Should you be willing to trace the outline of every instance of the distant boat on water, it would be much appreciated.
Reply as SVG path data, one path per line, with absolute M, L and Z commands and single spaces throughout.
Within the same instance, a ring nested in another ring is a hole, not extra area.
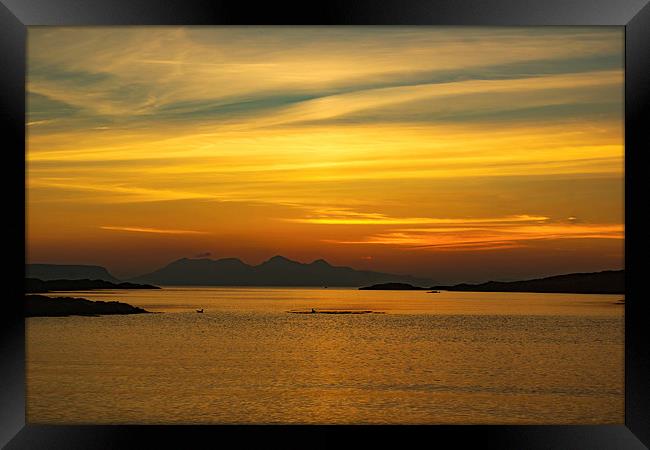
M 203 308 L 201 309 L 197 309 L 196 312 L 198 313 L 202 313 L 204 312 Z

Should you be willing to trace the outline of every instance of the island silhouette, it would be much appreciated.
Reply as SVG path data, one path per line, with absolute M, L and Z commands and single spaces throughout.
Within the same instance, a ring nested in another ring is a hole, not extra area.
M 249 286 L 356 287 L 378 283 L 397 282 L 425 285 L 435 283 L 430 279 L 411 276 L 370 271 L 356 270 L 350 267 L 334 266 L 323 259 L 318 259 L 310 263 L 302 263 L 277 255 L 258 265 L 249 265 L 237 258 L 210 259 L 206 258 L 181 258 L 153 272 L 125 280 L 134 283 L 160 285 L 193 286 Z M 57 264 L 29 264 L 27 268 L 28 277 L 38 278 L 42 280 L 67 279 L 96 279 L 119 283 L 105 268 L 97 266 L 64 266 L 74 267 L 76 276 L 59 277 L 62 270 Z M 102 270 L 103 276 L 88 276 L 99 275 L 98 268 Z
M 275 256 L 258 265 L 249 265 L 237 258 L 210 259 L 206 258 L 181 258 L 155 271 L 121 282 L 102 266 L 43 264 L 28 264 L 26 272 L 30 277 L 26 281 L 28 292 L 36 292 L 102 289 L 156 289 L 160 286 L 217 286 L 336 287 L 354 287 L 364 290 L 403 290 L 503 292 L 574 293 L 597 294 L 623 294 L 625 285 L 625 270 L 609 270 L 598 272 L 562 274 L 548 277 L 515 281 L 492 281 L 476 284 L 436 285 L 432 280 L 405 275 L 359 270 L 343 266 L 334 266 L 322 259 L 307 263 L 297 262 L 282 256 Z M 64 272 L 74 275 L 65 280 L 57 276 Z M 98 279 L 88 279 L 88 274 L 99 275 Z M 41 277 L 34 277 L 37 272 Z

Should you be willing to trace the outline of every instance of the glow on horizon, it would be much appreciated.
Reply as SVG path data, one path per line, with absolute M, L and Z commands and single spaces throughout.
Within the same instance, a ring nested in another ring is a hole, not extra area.
M 173 259 L 207 252 L 259 262 L 277 253 L 300 260 L 326 259 L 333 264 L 433 277 L 445 281 L 597 270 L 623 267 L 623 28 L 614 27 L 475 28 L 425 27 L 30 27 L 28 36 L 27 201 L 28 261 L 102 264 L 120 275 L 136 275 L 161 266 Z

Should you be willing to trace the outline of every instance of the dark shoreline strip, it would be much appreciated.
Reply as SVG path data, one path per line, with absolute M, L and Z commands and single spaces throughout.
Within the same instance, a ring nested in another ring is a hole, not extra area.
M 160 289 L 160 287 L 146 284 L 138 284 L 126 282 L 118 283 L 114 283 L 102 280 L 92 280 L 88 279 L 70 280 L 62 279 L 45 281 L 34 278 L 26 278 L 25 283 L 26 293 L 44 293 L 58 291 L 75 291 L 79 290 L 83 291 L 101 289 L 121 290 L 122 289 Z
M 25 295 L 25 317 L 59 317 L 75 315 L 82 316 L 117 315 L 151 313 L 148 311 L 125 303 L 114 301 L 91 301 L 83 298 L 61 297 L 49 297 L 41 295 Z
M 385 314 L 385 312 L 374 311 L 368 310 L 323 310 L 319 311 L 317 310 L 315 311 L 287 311 L 288 313 L 297 314 L 351 314 L 355 315 L 362 314 Z

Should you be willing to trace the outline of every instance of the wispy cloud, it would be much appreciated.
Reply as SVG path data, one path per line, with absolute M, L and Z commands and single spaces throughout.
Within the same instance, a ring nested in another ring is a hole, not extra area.
M 584 224 L 580 225 L 571 223 L 540 223 L 528 225 L 520 225 L 513 222 L 500 222 L 498 226 L 492 227 L 459 228 L 448 227 L 440 228 L 398 229 L 383 233 L 374 234 L 360 240 L 334 241 L 340 244 L 371 244 L 396 246 L 415 250 L 419 249 L 441 251 L 494 250 L 508 248 L 524 247 L 532 241 L 547 240 L 580 239 L 611 239 L 620 240 L 624 239 L 624 226 L 617 224 Z
M 106 203 L 143 202 L 154 202 L 178 200 L 213 199 L 217 199 L 219 195 L 212 195 L 204 193 L 183 191 L 179 189 L 151 188 L 147 188 L 131 185 L 117 185 L 109 182 L 105 183 L 100 183 L 91 181 L 83 182 L 85 180 L 73 179 L 74 180 L 51 178 L 49 179 L 42 178 L 34 180 L 29 180 L 27 185 L 31 188 L 39 188 L 43 190 L 58 191 L 56 190 L 78 192 L 90 194 L 87 198 L 101 201 Z
M 101 226 L 100 228 L 104 230 L 119 231 L 131 232 L 144 233 L 165 234 L 180 235 L 187 235 L 210 234 L 204 231 L 189 230 L 167 229 L 152 228 L 148 227 L 126 226 Z
M 330 209 L 319 209 L 312 217 L 282 219 L 291 222 L 318 224 L 343 225 L 388 225 L 411 224 L 436 224 L 441 225 L 460 224 L 465 225 L 488 224 L 499 224 L 499 225 L 522 222 L 536 222 L 549 220 L 547 216 L 529 215 L 526 214 L 495 218 L 446 218 L 424 217 L 391 217 L 381 213 L 369 213 L 359 212 L 347 209 L 332 210 Z
M 55 122 L 55 119 L 49 119 L 45 120 L 36 120 L 27 122 L 26 125 L 29 127 L 40 125 L 42 125 L 50 123 Z
M 425 100 L 436 112 L 441 106 L 435 99 L 473 95 L 474 100 L 491 92 L 509 95 L 517 91 L 538 92 L 537 98 L 519 99 L 518 105 L 538 104 L 554 90 L 565 88 L 565 104 L 594 94 L 582 90 L 617 82 L 612 77 L 622 77 L 621 30 L 586 29 L 582 31 L 554 29 L 533 33 L 526 29 L 420 30 L 394 27 L 390 29 L 265 29 L 262 33 L 243 28 L 193 30 L 180 27 L 157 29 L 133 28 L 128 30 L 94 29 L 30 30 L 28 91 L 37 98 L 30 108 L 30 114 L 39 110 L 39 105 L 56 102 L 60 108 L 48 110 L 55 115 L 61 113 L 61 105 L 101 119 L 107 117 L 123 123 L 156 123 L 162 120 L 215 120 L 223 109 L 227 121 L 231 120 L 234 105 L 258 126 L 310 120 L 324 120 L 370 110 L 379 115 L 384 108 L 410 101 Z M 271 116 L 267 110 L 274 105 L 278 107 Z M 497 101 L 495 107 L 509 102 Z

